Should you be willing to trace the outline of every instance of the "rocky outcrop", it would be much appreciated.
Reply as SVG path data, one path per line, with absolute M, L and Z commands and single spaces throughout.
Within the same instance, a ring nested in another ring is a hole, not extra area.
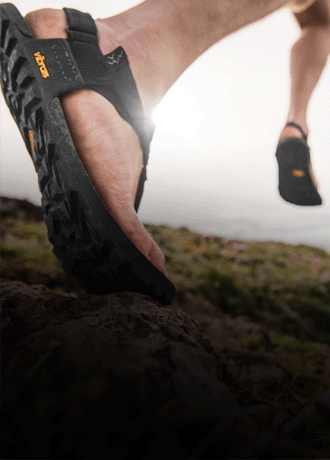
M 147 297 L 129 292 L 98 297 L 55 293 L 40 285 L 29 286 L 19 281 L 3 281 L 0 291 L 2 302 L 2 458 L 118 458 L 171 459 L 252 457 L 267 455 L 271 458 L 305 457 L 313 458 L 314 452 L 280 433 L 271 424 L 274 419 L 273 408 L 247 395 L 230 376 L 209 342 L 201 333 L 199 326 L 184 313 L 156 304 Z
M 28 221 L 42 221 L 42 211 L 40 206 L 37 206 L 27 200 L 17 199 L 9 197 L 0 196 L 0 218 L 10 217 L 14 217 Z

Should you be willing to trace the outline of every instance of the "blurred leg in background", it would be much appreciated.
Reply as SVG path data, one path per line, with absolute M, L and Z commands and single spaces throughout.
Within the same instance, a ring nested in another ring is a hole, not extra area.
M 287 123 L 280 135 L 280 144 L 278 154 L 280 170 L 280 192 L 284 199 L 298 205 L 316 205 L 322 202 L 317 190 L 318 185 L 313 171 L 309 156 L 309 149 L 307 143 L 307 137 L 309 133 L 307 122 L 307 112 L 310 99 L 325 66 L 330 52 L 330 0 L 309 0 L 305 2 L 291 2 L 290 5 L 300 27 L 301 35 L 293 47 L 291 53 L 290 71 L 291 77 L 291 85 L 290 102 Z M 289 164 L 285 167 L 286 156 Z M 291 169 L 285 173 L 284 168 Z M 298 138 L 301 142 L 293 141 Z M 281 147 L 281 141 L 285 142 Z

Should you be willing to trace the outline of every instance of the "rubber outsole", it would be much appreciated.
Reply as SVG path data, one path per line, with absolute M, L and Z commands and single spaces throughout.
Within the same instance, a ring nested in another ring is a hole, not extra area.
M 281 142 L 278 146 L 276 154 L 279 170 L 279 192 L 282 198 L 290 203 L 302 206 L 313 206 L 322 204 L 322 200 L 316 188 L 313 183 L 309 170 L 310 166 L 310 156 L 309 147 L 303 139 L 290 138 Z
M 42 208 L 49 239 L 53 246 L 54 253 L 61 262 L 64 271 L 75 278 L 84 290 L 90 293 L 100 295 L 123 290 L 128 290 L 146 294 L 162 304 L 170 304 L 175 294 L 175 287 L 134 245 L 120 228 L 100 198 L 80 160 L 71 138 L 58 97 L 53 97 L 49 82 L 43 78 L 34 56 L 35 52 L 43 46 L 45 41 L 34 40 L 24 19 L 12 4 L 1 4 L 0 9 L 0 45 L 1 83 L 3 95 L 22 136 L 35 167 L 42 196 Z M 54 41 L 54 47 L 61 51 L 63 40 Z M 70 88 L 70 83 L 63 78 L 63 88 Z M 55 60 L 51 71 L 58 71 Z

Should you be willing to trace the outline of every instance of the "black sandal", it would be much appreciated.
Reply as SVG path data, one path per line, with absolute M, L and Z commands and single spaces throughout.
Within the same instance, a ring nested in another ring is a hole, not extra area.
M 137 211 L 142 195 L 150 144 L 154 131 L 154 124 L 145 118 L 135 82 L 124 49 L 120 47 L 103 56 L 98 44 L 96 27 L 91 15 L 70 9 L 64 9 L 68 19 L 68 39 L 34 39 L 26 22 L 13 4 L 1 4 L 0 9 L 0 47 L 1 85 L 5 99 L 21 133 L 35 166 L 42 195 L 42 207 L 50 241 L 54 247 L 54 252 L 61 262 L 64 270 L 75 278 L 84 289 L 91 293 L 100 294 L 124 290 L 129 290 L 147 294 L 162 304 L 169 304 L 175 294 L 175 287 L 133 244 L 119 226 L 100 198 L 80 160 L 73 143 L 60 105 L 59 96 L 76 89 L 89 88 L 100 93 L 112 103 L 118 112 L 134 129 L 139 137 L 143 152 L 144 165 L 139 184 L 135 205 Z
M 279 192 L 282 198 L 288 202 L 302 206 L 313 206 L 322 204 L 322 200 L 313 182 L 310 172 L 310 150 L 307 141 L 307 137 L 302 128 L 294 122 L 288 122 L 285 126 L 292 126 L 298 129 L 302 134 L 303 138 L 287 138 L 279 142 L 276 153 L 279 170 Z

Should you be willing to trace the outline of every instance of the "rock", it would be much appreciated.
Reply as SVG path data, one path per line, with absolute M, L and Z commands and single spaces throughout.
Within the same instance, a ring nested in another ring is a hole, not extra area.
M 14 217 L 28 221 L 33 221 L 37 222 L 42 220 L 42 211 L 40 206 L 37 206 L 27 200 L 15 199 L 15 198 L 0 196 L 0 218 L 10 217 Z
M 19 281 L 4 281 L 0 288 L 2 303 L 1 337 L 2 341 L 2 458 L 85 458 L 89 459 L 110 458 L 176 459 L 207 458 L 258 458 L 261 454 L 269 458 L 314 458 L 314 451 L 291 440 L 274 429 L 274 422 L 278 417 L 269 405 L 260 402 L 241 388 L 229 374 L 208 340 L 202 335 L 199 326 L 187 315 L 170 307 L 164 307 L 139 294 L 127 292 L 98 297 L 89 295 L 57 294 L 40 285 L 29 286 Z
M 155 303 L 147 297 L 132 293 L 122 293 L 98 297 L 55 294 L 41 285 L 28 286 L 21 282 L 3 282 L 0 291 L 3 306 L 2 335 L 3 422 L 6 430 L 3 452 L 4 457 L 34 456 L 76 458 L 85 455 L 89 458 L 125 456 L 129 448 L 126 444 L 128 438 L 133 443 L 146 428 L 154 430 L 154 424 L 164 425 L 166 417 L 183 415 L 185 411 L 206 412 L 208 417 L 221 416 L 226 412 L 238 411 L 240 407 L 229 389 L 221 380 L 222 365 L 210 344 L 201 334 L 199 327 L 186 315 Z

